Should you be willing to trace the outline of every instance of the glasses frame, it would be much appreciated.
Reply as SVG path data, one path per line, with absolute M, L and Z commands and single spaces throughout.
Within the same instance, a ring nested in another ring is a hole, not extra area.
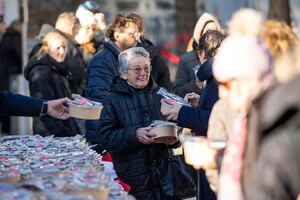
M 137 31 L 138 32 L 136 32 L 122 31 L 124 32 L 122 33 L 127 33 L 131 35 L 137 40 L 140 38 L 141 34 L 141 33 Z
M 129 66 L 127 70 L 131 70 L 132 71 L 136 74 L 141 74 L 142 72 L 143 71 L 148 74 L 151 73 L 152 69 L 152 67 L 150 64 L 149 67 L 142 68 L 142 67 L 129 68 Z

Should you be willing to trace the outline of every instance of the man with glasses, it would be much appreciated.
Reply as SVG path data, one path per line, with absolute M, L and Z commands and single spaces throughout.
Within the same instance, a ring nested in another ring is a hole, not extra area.
M 115 77 L 118 76 L 118 57 L 119 53 L 129 48 L 136 46 L 139 40 L 140 35 L 137 24 L 131 19 L 127 15 L 121 14 L 117 14 L 113 19 L 111 23 L 107 28 L 106 35 L 107 39 L 104 44 L 104 48 L 93 57 L 89 66 L 88 67 L 88 73 L 86 86 L 87 90 L 86 94 L 87 98 L 95 101 L 102 102 L 105 97 L 108 93 L 109 87 Z M 86 121 L 86 135 L 87 141 L 94 143 L 98 143 L 99 141 L 97 132 L 99 125 L 99 120 L 95 120 L 91 121 Z
M 170 72 L 168 66 L 166 62 L 162 57 L 160 53 L 160 49 L 155 46 L 149 39 L 145 37 L 145 26 L 143 20 L 141 16 L 135 13 L 133 13 L 129 15 L 129 19 L 130 18 L 135 21 L 138 26 L 140 34 L 140 40 L 138 46 L 140 46 L 144 48 L 148 51 L 150 55 L 152 68 L 151 75 L 151 76 L 158 86 L 163 87 L 170 91 L 172 90 L 172 86 L 170 78 Z

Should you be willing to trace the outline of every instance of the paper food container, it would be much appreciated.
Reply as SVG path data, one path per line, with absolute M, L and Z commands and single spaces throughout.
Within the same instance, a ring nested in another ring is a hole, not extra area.
M 160 121 L 156 121 L 150 125 L 154 127 L 150 130 L 153 132 L 157 135 L 154 139 L 154 142 L 157 143 L 163 143 L 164 141 L 165 140 L 169 138 L 177 138 L 177 131 L 176 124 L 171 122 Z
M 75 195 L 89 195 L 96 199 L 103 200 L 107 200 L 109 196 L 109 188 L 83 188 L 81 189 L 69 189 L 65 192 L 67 193 Z
M 100 118 L 100 116 L 103 106 L 97 106 L 99 105 L 95 106 L 79 105 L 72 103 L 70 103 L 69 106 L 69 113 L 71 117 L 73 117 L 83 119 L 92 120 L 96 120 Z

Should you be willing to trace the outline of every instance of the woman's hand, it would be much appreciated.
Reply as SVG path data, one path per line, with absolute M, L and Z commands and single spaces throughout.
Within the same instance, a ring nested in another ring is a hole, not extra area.
M 194 107 L 197 107 L 200 99 L 200 95 L 197 94 L 193 92 L 194 93 L 187 93 L 184 98 L 184 99 L 186 102 L 191 104 L 193 108 Z
M 150 129 L 153 127 L 145 127 L 141 128 L 138 128 L 136 131 L 136 136 L 138 141 L 143 144 L 149 144 L 153 143 L 153 138 L 157 136 L 156 134 L 150 131 Z

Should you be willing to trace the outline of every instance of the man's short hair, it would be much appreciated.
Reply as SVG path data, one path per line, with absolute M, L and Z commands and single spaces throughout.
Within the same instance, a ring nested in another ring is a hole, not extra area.
M 111 23 L 108 27 L 105 35 L 106 35 L 110 40 L 115 41 L 114 35 L 115 31 L 122 31 L 127 27 L 128 23 L 128 22 L 132 22 L 136 24 L 132 19 L 128 17 L 129 16 L 124 14 L 118 13 L 120 14 L 115 15 Z
M 71 33 L 70 32 L 70 27 L 71 27 L 78 23 L 79 25 L 79 21 L 77 17 L 76 17 L 74 12 L 64 12 L 59 15 L 56 21 L 55 28 L 58 30 L 64 32 L 62 33 L 73 34 Z

